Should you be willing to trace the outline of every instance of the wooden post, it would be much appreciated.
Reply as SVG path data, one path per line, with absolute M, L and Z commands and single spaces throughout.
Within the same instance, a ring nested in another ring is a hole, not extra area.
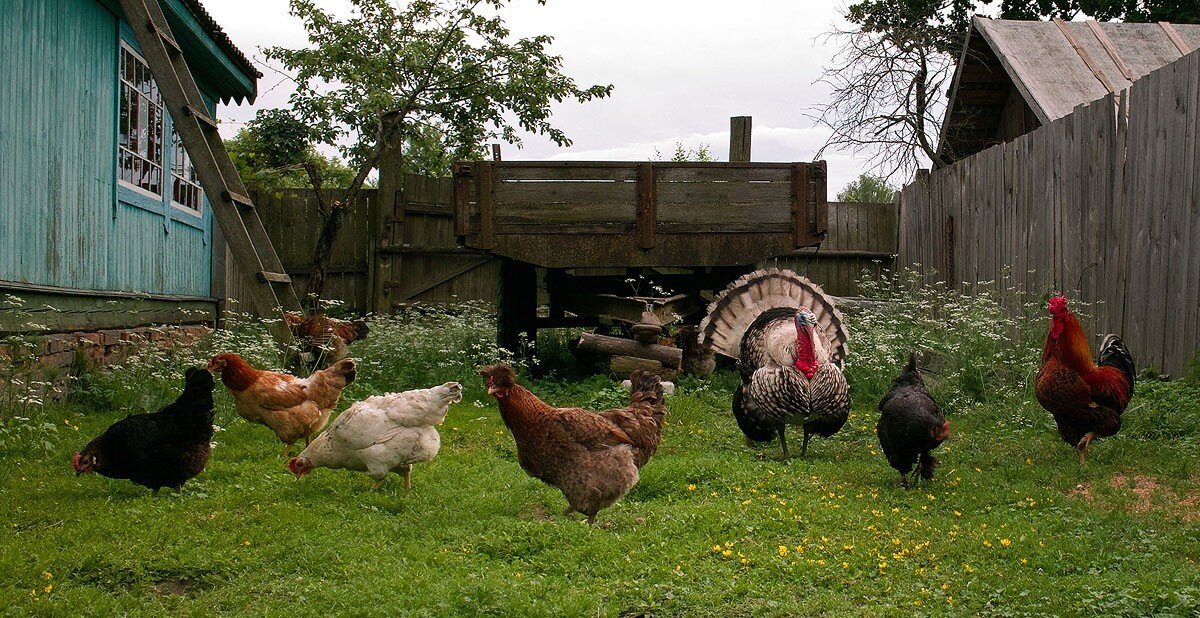
M 806 246 L 810 231 L 808 205 L 809 190 L 808 167 L 808 163 L 794 163 L 792 167 L 791 184 L 791 220 L 793 231 L 793 242 L 796 247 Z
M 655 237 L 657 221 L 657 187 L 656 168 L 652 162 L 644 162 L 637 165 L 637 202 L 636 213 L 639 247 L 644 250 L 653 249 L 656 241 Z
M 376 197 L 369 212 L 368 267 L 371 295 L 367 310 L 375 313 L 388 314 L 392 311 L 392 288 L 387 285 L 393 274 L 400 272 L 403 259 L 401 254 L 381 254 L 378 249 L 403 234 L 404 207 L 402 203 L 404 182 L 402 140 L 400 132 L 395 131 L 382 152 L 377 164 L 379 181 Z
M 484 162 L 479 164 L 476 187 L 478 192 L 477 199 L 477 205 L 480 217 L 479 244 L 479 249 L 493 249 L 495 245 L 495 197 L 494 193 L 495 163 Z
M 748 116 L 730 117 L 730 140 L 728 161 L 733 162 L 749 162 L 751 158 L 751 147 L 752 117 Z
M 498 307 L 498 342 L 500 346 L 516 354 L 528 354 L 531 350 L 521 347 L 521 334 L 524 333 L 528 342 L 536 339 L 537 303 L 537 284 L 535 267 L 527 263 L 505 259 L 501 262 Z

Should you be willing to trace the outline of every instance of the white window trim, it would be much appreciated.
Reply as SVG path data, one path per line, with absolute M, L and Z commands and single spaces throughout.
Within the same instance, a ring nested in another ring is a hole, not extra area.
M 152 162 L 160 168 L 160 186 L 163 190 L 163 194 L 156 194 L 136 184 L 127 181 L 121 178 L 120 157 L 120 152 L 122 148 L 118 142 L 117 146 L 118 154 L 116 173 L 118 184 L 124 188 L 160 201 L 166 198 L 166 186 L 165 177 L 170 176 L 170 170 L 163 165 L 163 160 Z M 144 57 L 125 41 L 121 39 L 120 46 L 123 51 L 127 51 L 146 66 L 148 72 L 150 67 Z M 163 116 L 163 130 L 164 134 L 162 142 L 166 141 L 169 115 L 164 104 L 162 108 Z M 120 67 L 118 63 L 118 89 L 124 85 L 124 77 L 120 71 Z M 138 157 L 144 159 L 140 154 L 132 153 Z M 165 154 L 166 148 L 161 149 Z

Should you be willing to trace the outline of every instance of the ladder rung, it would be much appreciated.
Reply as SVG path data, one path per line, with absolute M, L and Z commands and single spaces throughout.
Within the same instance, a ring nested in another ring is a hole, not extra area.
M 176 42 L 169 32 L 159 31 L 152 19 L 147 22 L 147 28 L 152 34 L 156 34 L 161 40 L 171 55 L 179 55 L 183 52 L 180 47 Z
M 282 273 L 277 273 L 265 271 L 261 271 L 258 273 L 258 277 L 262 282 L 283 283 L 290 283 L 291 279 L 289 275 Z
M 192 117 L 200 123 L 201 127 L 213 131 L 217 131 L 218 129 L 217 123 L 205 113 L 191 105 L 185 105 L 184 110 L 186 114 Z
M 249 197 L 226 190 L 222 194 L 223 199 L 227 202 L 234 204 L 245 209 L 253 209 L 254 207 L 252 200 Z

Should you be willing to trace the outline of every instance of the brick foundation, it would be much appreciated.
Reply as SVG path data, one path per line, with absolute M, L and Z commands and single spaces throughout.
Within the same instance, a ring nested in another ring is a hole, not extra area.
M 103 330 L 23 337 L 24 342 L 0 343 L 0 370 L 6 374 L 14 368 L 13 375 L 14 384 L 21 383 L 31 384 L 35 382 L 50 383 L 46 388 L 36 389 L 43 398 L 58 398 L 65 394 L 67 381 L 76 367 L 76 357 L 82 354 L 85 365 L 94 367 L 114 364 L 123 360 L 131 348 L 130 342 L 154 342 L 163 347 L 188 346 L 213 330 L 202 323 L 176 326 L 147 326 L 143 328 Z M 0 377 L 0 391 L 7 389 L 4 378 Z M 13 362 L 17 362 L 18 367 L 12 367 Z

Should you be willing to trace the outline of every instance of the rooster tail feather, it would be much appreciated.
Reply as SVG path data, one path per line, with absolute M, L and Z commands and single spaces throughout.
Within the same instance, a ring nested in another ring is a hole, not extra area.
M 733 414 L 740 429 L 749 440 L 756 442 L 769 442 L 776 437 L 778 431 L 775 427 L 759 423 L 746 412 L 743 406 L 743 387 L 739 386 L 735 390 L 732 403 Z
M 938 464 L 938 460 L 929 452 L 922 452 L 919 457 L 918 471 L 921 478 L 927 480 L 932 479 L 934 475 L 934 471 Z
M 1118 336 L 1114 334 L 1108 334 L 1102 342 L 1097 364 L 1101 366 L 1111 366 L 1119 370 L 1128 378 L 1131 395 L 1136 372 L 1134 361 L 1131 354 Z
M 755 271 L 738 278 L 727 286 L 708 307 L 708 314 L 701 323 L 698 339 L 702 348 L 736 359 L 740 357 L 741 340 L 745 332 L 760 314 L 771 309 L 784 307 L 795 309 L 804 306 L 812 310 L 816 316 L 832 361 L 840 367 L 846 357 L 848 336 L 843 317 L 833 298 L 825 293 L 820 286 L 790 270 L 772 268 Z

